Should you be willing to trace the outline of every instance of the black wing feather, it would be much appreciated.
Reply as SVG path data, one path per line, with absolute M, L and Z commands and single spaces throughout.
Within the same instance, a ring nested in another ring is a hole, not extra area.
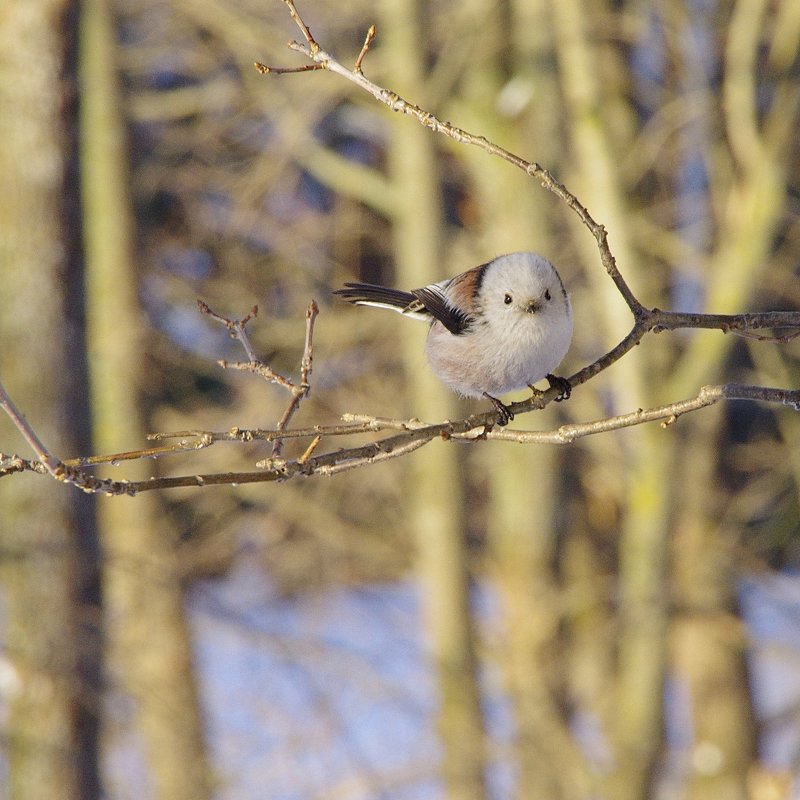
M 475 318 L 470 314 L 449 304 L 443 291 L 436 285 L 413 290 L 412 295 L 417 298 L 427 311 L 449 331 L 455 335 L 463 334 L 469 329 Z

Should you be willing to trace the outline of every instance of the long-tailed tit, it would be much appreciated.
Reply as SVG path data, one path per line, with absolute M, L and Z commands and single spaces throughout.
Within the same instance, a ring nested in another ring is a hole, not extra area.
M 513 417 L 513 412 L 495 396 L 526 387 L 536 392 L 532 384 L 544 378 L 560 390 L 559 400 L 569 398 L 571 387 L 567 380 L 551 374 L 565 356 L 570 344 L 573 328 L 571 305 L 562 281 L 552 264 L 542 256 L 531 252 L 519 252 L 500 256 L 447 280 L 408 292 L 365 283 L 347 283 L 335 293 L 351 303 L 387 308 L 430 323 L 426 344 L 427 358 L 435 374 L 451 389 L 463 396 L 489 398 L 498 412 L 498 423 L 505 426 Z

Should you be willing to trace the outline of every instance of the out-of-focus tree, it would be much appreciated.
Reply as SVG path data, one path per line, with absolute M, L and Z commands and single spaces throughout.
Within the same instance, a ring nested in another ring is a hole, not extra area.
M 157 499 L 149 494 L 128 505 L 100 495 L 97 508 L 104 551 L 103 576 L 106 604 L 106 637 L 109 643 L 111 672 L 125 693 L 133 698 L 135 729 L 144 752 L 153 797 L 166 800 L 201 800 L 211 795 L 210 772 L 205 753 L 205 736 L 183 597 L 183 581 L 177 558 L 177 536 L 161 525 Z M 81 115 L 81 195 L 83 200 L 90 393 L 95 445 L 102 452 L 123 452 L 132 441 L 142 441 L 146 432 L 142 411 L 145 333 L 139 299 L 127 150 L 127 138 L 118 81 L 116 29 L 112 3 L 107 0 L 90 0 L 81 6 L 80 69 L 82 92 Z M 149 465 L 139 461 L 128 473 L 144 479 L 149 473 Z
M 434 144 L 409 121 L 393 119 L 327 75 L 257 79 L 248 71 L 252 54 L 274 58 L 285 38 L 285 10 L 182 1 L 171 40 L 182 44 L 161 80 L 172 85 L 134 93 L 132 109 L 156 145 L 137 173 L 139 194 L 162 197 L 171 225 L 159 223 L 152 253 L 162 264 L 159 292 L 180 303 L 179 262 L 199 270 L 195 283 L 244 307 L 254 285 L 267 298 L 269 347 L 282 365 L 283 352 L 297 352 L 296 327 L 284 320 L 285 308 L 301 308 L 303 293 L 352 277 L 411 286 L 439 278 L 509 249 L 543 249 L 561 268 L 573 293 L 578 328 L 570 368 L 610 346 L 626 330 L 627 310 L 598 264 L 593 242 L 551 197 L 481 152 Z M 663 696 L 667 679 L 689 686 L 698 720 L 728 718 L 728 741 L 697 737 L 697 753 L 724 752 L 718 781 L 691 770 L 691 792 L 708 783 L 743 793 L 754 727 L 741 647 L 717 627 L 735 620 L 735 565 L 715 571 L 728 533 L 713 532 L 711 494 L 696 488 L 713 479 L 725 498 L 727 466 L 714 443 L 728 437 L 725 413 L 712 411 L 671 429 L 640 428 L 586 441 L 564 453 L 487 449 L 465 455 L 460 477 L 441 464 L 434 472 L 448 489 L 486 498 L 486 504 L 466 501 L 468 540 L 486 548 L 485 569 L 503 598 L 503 647 L 498 658 L 514 706 L 519 797 L 538 791 L 571 798 L 593 791 L 617 797 L 642 797 L 667 778 Z M 793 59 L 791 4 L 780 3 L 767 15 L 744 2 L 712 19 L 717 36 L 704 40 L 706 77 L 698 73 L 697 49 L 681 43 L 702 33 L 703 19 L 676 2 L 662 9 L 590 7 L 582 2 L 485 5 L 476 1 L 456 9 L 446 4 L 429 8 L 426 37 L 416 31 L 411 6 L 381 18 L 378 42 L 364 65 L 370 75 L 462 125 L 545 164 L 566 180 L 608 230 L 619 264 L 644 302 L 654 305 L 695 303 L 713 311 L 736 311 L 760 300 L 752 291 L 770 250 L 750 245 L 769 242 L 792 179 L 768 180 L 759 191 L 777 187 L 783 198 L 748 201 L 748 178 L 786 170 L 790 123 L 769 123 L 768 170 L 736 168 L 736 143 L 722 138 L 727 113 L 765 113 L 753 97 L 717 88 L 775 84 L 775 119 L 796 120 L 788 76 Z M 245 493 L 273 533 L 263 551 L 271 573 L 290 590 L 336 578 L 340 555 L 347 554 L 348 577 L 389 575 L 408 564 L 391 545 L 418 526 L 408 508 L 429 517 L 417 478 L 381 480 L 378 472 L 332 493 L 325 487 L 291 487 L 267 506 L 255 490 Z M 318 364 L 334 364 L 305 414 L 343 407 L 436 417 L 450 414 L 427 406 L 444 392 L 427 387 L 420 355 L 400 359 L 393 319 L 342 313 L 324 323 Z M 687 396 L 734 364 L 729 338 L 707 333 L 648 341 L 550 416 L 574 421 Z M 371 12 L 353 7 L 346 15 L 315 8 L 313 31 L 331 52 L 356 52 Z M 771 76 L 761 75 L 741 43 L 743 18 L 750 37 L 771 52 Z M 249 404 L 262 395 L 238 381 L 228 415 L 247 420 Z M 451 551 L 451 600 L 462 591 L 467 550 Z M 713 575 L 712 606 L 695 609 L 696 575 Z M 578 745 L 572 734 L 576 724 L 598 725 L 599 740 Z M 445 511 L 445 493 L 431 477 L 423 481 L 452 525 L 460 513 Z M 454 638 L 467 605 L 463 596 L 444 618 Z M 430 517 L 423 544 L 459 541 L 456 529 L 437 537 Z M 437 463 L 441 450 L 413 458 L 411 476 Z M 709 674 L 729 689 L 705 709 Z M 686 184 L 699 147 L 706 185 Z M 705 671 L 692 667 L 698 631 L 706 648 Z M 685 208 L 703 209 L 703 196 L 708 211 L 689 229 Z M 415 391 L 406 397 L 396 373 L 401 363 Z M 405 179 L 418 187 L 409 211 L 403 192 Z M 440 169 L 445 176 L 440 210 L 433 197 Z M 389 503 L 362 503 L 365 485 Z M 415 78 L 419 58 L 431 64 L 425 81 Z M 421 352 L 408 325 L 397 333 Z M 211 513 L 203 526 L 213 530 L 223 516 Z M 201 497 L 189 518 L 204 520 Z M 356 546 L 349 532 L 355 523 L 364 542 Z M 164 428 L 175 415 L 161 406 Z M 177 251 L 189 260 L 166 260 Z
M 659 14 L 644 8 L 634 17 L 641 40 L 631 51 L 595 36 L 601 19 L 586 3 L 553 3 L 556 40 L 576 173 L 569 182 L 610 231 L 611 244 L 641 296 L 656 305 L 691 303 L 730 314 L 758 304 L 757 282 L 773 282 L 782 264 L 774 245 L 785 229 L 784 210 L 798 179 L 789 170 L 795 143 L 787 119 L 797 120 L 797 89 L 786 67 L 797 60 L 797 37 L 787 50 L 784 25 L 797 30 L 797 16 L 787 4 L 736 3 L 729 12 L 688 12 L 683 3 L 668 4 Z M 689 797 L 747 797 L 747 774 L 755 769 L 755 726 L 746 675 L 745 638 L 736 615 L 736 566 L 733 547 L 744 531 L 719 514 L 725 494 L 720 483 L 730 466 L 718 458 L 718 441 L 725 438 L 723 410 L 685 421 L 677 435 L 665 436 L 656 428 L 627 431 L 619 437 L 625 481 L 604 488 L 620 514 L 617 655 L 614 701 L 603 710 L 614 759 L 607 790 L 612 797 L 647 796 L 663 775 L 663 692 L 668 674 L 689 693 L 692 712 L 692 740 L 687 768 Z M 679 347 L 643 348 L 621 368 L 607 374 L 613 404 L 649 405 L 696 391 L 702 382 L 721 380 L 732 364 L 730 338 L 696 335 Z M 637 52 L 651 63 L 660 57 L 646 46 L 664 36 L 661 73 L 619 75 L 620 57 Z M 661 89 L 663 102 L 638 119 L 630 82 L 648 77 Z M 590 315 L 593 320 L 608 319 L 611 303 L 598 284 Z M 782 68 L 762 72 L 758 53 L 781 51 Z M 675 125 L 669 103 L 682 120 Z
M 695 86 L 685 86 L 695 55 L 679 40 L 710 37 L 718 18 L 711 15 L 688 20 L 673 12 L 677 92 L 686 96 L 694 90 L 709 118 L 707 123 L 725 145 L 706 157 L 692 121 L 687 126 L 690 135 L 677 152 L 679 160 L 674 181 L 678 197 L 690 193 L 684 174 L 691 168 L 707 176 L 707 210 L 676 233 L 692 245 L 692 225 L 710 227 L 709 242 L 698 242 L 706 304 L 732 313 L 760 302 L 758 286 L 788 281 L 795 267 L 781 263 L 778 241 L 786 234 L 786 204 L 797 190 L 797 175 L 790 170 L 797 157 L 795 129 L 799 96 L 795 78 L 785 71 L 797 59 L 800 46 L 800 15 L 785 2 L 771 9 L 764 3 L 741 2 L 732 7 L 725 34 L 715 49 L 715 60 L 723 66 L 721 86 L 715 86 L 712 65 L 694 66 L 700 79 Z M 758 774 L 757 733 L 747 681 L 747 637 L 737 616 L 736 582 L 743 568 L 735 554 L 751 520 L 736 523 L 723 512 L 730 501 L 723 485 L 730 482 L 730 462 L 716 458 L 716 442 L 740 435 L 721 409 L 704 420 L 690 419 L 680 439 L 682 447 L 674 463 L 676 505 L 673 517 L 673 590 L 678 606 L 672 628 L 675 676 L 688 687 L 693 734 L 688 797 L 699 800 L 717 797 L 744 798 L 748 795 L 748 775 Z M 681 393 L 698 380 L 723 380 L 725 365 L 735 357 L 731 340 L 721 338 L 705 342 L 698 336 L 674 364 L 667 387 Z M 778 469 L 772 474 L 772 494 L 776 500 L 790 475 Z M 769 448 L 792 448 L 791 438 Z
M 619 437 L 621 452 L 614 454 L 621 479 L 616 500 L 620 513 L 616 521 L 618 537 L 616 650 L 613 683 L 604 688 L 612 697 L 603 720 L 612 747 L 614 766 L 608 778 L 607 795 L 622 798 L 646 797 L 660 749 L 663 723 L 661 696 L 666 667 L 668 593 L 666 551 L 671 522 L 668 507 L 668 467 L 675 438 L 664 437 L 656 426 L 640 426 Z M 581 0 L 551 3 L 565 121 L 574 158 L 570 159 L 572 175 L 566 178 L 610 232 L 609 243 L 639 292 L 652 292 L 653 282 L 638 280 L 649 271 L 637 269 L 642 260 L 634 250 L 628 219 L 631 199 L 617 166 L 619 154 L 613 145 L 626 145 L 625 130 L 616 117 L 624 113 L 626 101 L 619 81 L 613 81 L 614 53 L 595 40 L 591 32 L 599 20 Z M 658 402 L 648 362 L 641 347 L 605 375 L 613 406 L 648 407 Z M 613 340 L 624 332 L 622 301 L 599 270 L 587 270 L 593 294 L 588 313 L 600 331 Z M 601 457 L 608 470 L 608 451 Z M 587 237 L 576 232 L 583 244 Z
M 553 571 L 558 543 L 561 453 L 553 448 L 541 448 L 533 455 L 522 449 L 491 448 L 474 455 L 471 480 L 487 493 L 487 508 L 478 518 L 486 539 L 482 569 L 501 597 L 498 644 L 492 655 L 500 668 L 514 717 L 513 760 L 517 776 L 516 797 L 585 797 L 589 787 L 586 765 L 562 712 L 565 683 L 559 668 L 560 633 L 563 614 L 557 575 Z M 458 11 L 462 40 L 467 38 L 479 47 L 481 69 L 465 69 L 456 92 L 446 107 L 447 117 L 469 130 L 478 130 L 516 153 L 536 153 L 536 159 L 558 174 L 563 152 L 558 145 L 560 121 L 556 115 L 539 114 L 535 109 L 555 106 L 557 88 L 548 3 L 544 2 L 497 4 L 473 0 Z M 554 200 L 520 172 L 501 168 L 480 151 L 457 153 L 471 190 L 476 219 L 473 225 L 459 234 L 456 240 L 460 258 L 472 258 L 476 263 L 510 250 L 537 250 L 559 263 L 563 278 L 573 287 L 577 278 L 576 270 L 563 270 L 562 248 L 555 246 Z M 546 428 L 558 422 L 554 407 L 549 408 L 539 424 Z
M 479 800 L 486 797 L 484 739 L 475 647 L 474 616 L 471 612 L 464 488 L 456 449 L 440 446 L 424 457 L 414 459 L 406 487 L 406 518 L 415 540 L 426 627 L 439 691 L 438 725 L 443 747 L 442 773 L 445 797 L 454 800 Z M 391 130 L 388 148 L 388 172 L 397 199 L 390 220 L 394 234 L 393 251 L 396 279 L 400 285 L 417 287 L 448 276 L 453 265 L 444 255 L 446 250 L 441 169 L 435 142 L 421 127 Z M 425 76 L 425 54 L 432 45 L 428 36 L 430 10 L 423 1 L 383 0 L 379 27 L 387 32 L 381 65 L 387 75 L 396 76 L 399 91 L 410 96 L 421 96 L 425 104 L 429 90 Z M 421 368 L 424 330 L 401 331 L 403 360 L 408 375 L 414 374 L 408 404 L 424 419 L 456 417 L 455 399 L 441 391 L 432 373 Z
M 65 453 L 86 452 L 90 442 L 88 413 L 80 395 L 86 374 L 82 324 L 80 234 L 75 186 L 76 142 L 75 6 L 67 2 L 10 0 L 0 12 L 0 173 L 3 185 L 0 200 L 0 372 L 6 385 L 48 446 Z M 12 800 L 40 797 L 90 800 L 100 797 L 98 751 L 100 666 L 101 662 L 97 534 L 91 500 L 62 486 L 43 494 L 34 475 L 0 485 L 0 588 L 3 604 L 2 692 L 3 714 L 4 796 Z M 3 420 L 4 448 L 25 452 L 25 444 Z
M 686 415 L 663 428 L 639 426 L 552 450 L 497 443 L 433 444 L 409 458 L 325 480 L 200 492 L 165 498 L 162 541 L 150 541 L 152 562 L 169 576 L 168 618 L 180 617 L 176 579 L 220 574 L 254 552 L 269 584 L 286 596 L 417 573 L 438 695 L 442 765 L 418 765 L 393 786 L 440 777 L 448 797 L 483 797 L 500 774 L 514 776 L 509 796 L 645 798 L 680 787 L 693 799 L 759 797 L 772 776 L 756 755 L 758 735 L 747 671 L 750 643 L 736 602 L 742 570 L 784 564 L 797 531 L 797 424 L 792 413 L 739 404 Z M 210 0 L 137 1 L 122 8 L 121 55 L 132 146 L 132 187 L 138 215 L 139 290 L 153 330 L 142 334 L 148 426 L 159 430 L 267 427 L 280 417 L 286 397 L 249 375 L 221 371 L 213 360 L 240 356 L 193 308 L 196 295 L 234 317 L 260 304 L 250 331 L 257 349 L 279 372 L 295 372 L 302 348 L 298 321 L 311 295 L 320 299 L 312 390 L 296 421 L 328 422 L 344 411 L 441 420 L 465 409 L 427 374 L 422 355 L 423 327 L 380 312 L 340 310 L 328 305 L 328 289 L 353 278 L 411 288 L 455 273 L 507 250 L 539 249 L 557 264 L 573 297 L 577 334 L 563 371 L 573 371 L 617 342 L 629 325 L 629 312 L 598 262 L 596 246 L 568 209 L 519 172 L 481 151 L 446 142 L 325 72 L 261 78 L 252 68 L 254 58 L 295 63 L 283 45 L 296 32 L 282 3 Z M 379 34 L 363 65 L 366 75 L 432 112 L 550 168 L 605 226 L 621 270 L 645 305 L 724 312 L 797 305 L 798 56 L 800 16 L 796 2 L 620 4 L 559 0 L 417 4 L 385 2 L 300 8 L 321 44 L 345 63 L 359 51 L 367 25 L 379 22 Z M 737 380 L 790 385 L 796 348 L 699 331 L 651 337 L 563 403 L 514 423 L 541 428 L 652 406 L 695 394 L 703 383 Z M 250 469 L 269 444 L 187 454 L 205 472 Z M 390 778 L 365 769 L 342 796 L 391 796 Z M 492 739 L 493 699 L 510 706 L 513 747 Z M 679 727 L 676 696 L 689 708 L 688 746 L 679 751 L 666 733 Z M 136 380 L 111 405 L 137 424 Z M 481 616 L 469 585 L 500 602 Z M 122 309 L 134 309 L 132 280 L 120 282 Z M 176 640 L 186 676 L 185 631 Z

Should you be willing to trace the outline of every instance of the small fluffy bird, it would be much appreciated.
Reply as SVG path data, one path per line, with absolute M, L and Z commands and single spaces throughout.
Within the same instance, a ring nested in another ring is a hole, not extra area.
M 430 322 L 426 345 L 427 358 L 435 374 L 451 389 L 465 397 L 487 397 L 498 411 L 498 424 L 504 425 L 514 418 L 511 409 L 498 399 L 498 395 L 528 387 L 535 391 L 533 384 L 544 378 L 560 390 L 559 400 L 568 398 L 571 391 L 569 381 L 552 374 L 570 347 L 573 328 L 571 304 L 561 278 L 552 264 L 543 256 L 530 252 L 518 252 L 500 256 L 449 279 L 407 292 L 371 284 L 349 283 L 333 293 L 352 303 L 391 309 L 409 317 Z

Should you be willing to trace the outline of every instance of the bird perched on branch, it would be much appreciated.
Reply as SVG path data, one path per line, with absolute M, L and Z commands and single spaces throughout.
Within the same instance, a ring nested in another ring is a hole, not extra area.
M 528 387 L 537 392 L 533 384 L 544 378 L 559 389 L 559 400 L 568 398 L 571 391 L 569 381 L 552 374 L 566 354 L 571 341 L 573 326 L 570 300 L 561 279 L 553 265 L 541 255 L 529 252 L 518 252 L 500 256 L 449 279 L 408 292 L 366 283 L 347 283 L 333 293 L 352 303 L 391 309 L 411 318 L 431 323 L 426 342 L 427 358 L 435 374 L 451 389 L 464 397 L 487 397 L 497 409 L 499 425 L 506 425 L 514 416 L 510 408 L 498 399 L 498 395 Z

